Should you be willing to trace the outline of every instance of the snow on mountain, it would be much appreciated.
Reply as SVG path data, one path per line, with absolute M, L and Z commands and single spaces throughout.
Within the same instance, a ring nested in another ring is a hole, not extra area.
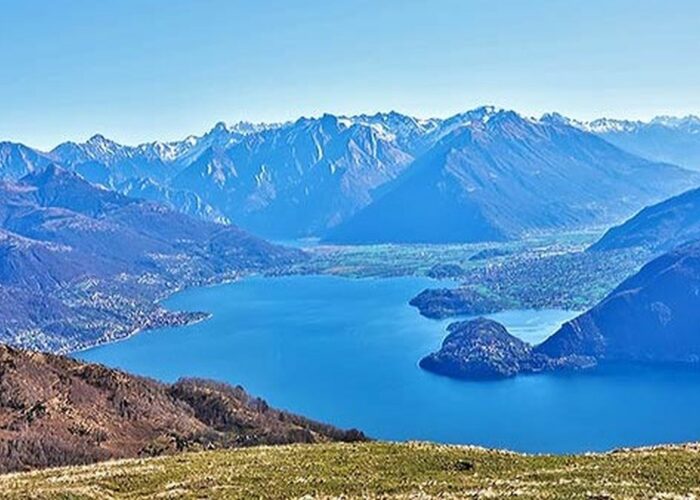
M 542 119 L 526 118 L 512 111 L 480 108 L 441 124 L 444 130 L 452 129 L 413 163 L 401 177 L 383 188 L 384 194 L 350 218 L 327 233 L 326 240 L 338 243 L 432 243 L 484 241 L 517 238 L 524 234 L 540 231 L 582 228 L 606 224 L 626 218 L 647 204 L 679 192 L 700 182 L 698 175 L 668 164 L 652 162 L 626 152 L 592 134 L 574 127 L 561 117 L 551 116 Z
M 602 118 L 586 122 L 574 120 L 553 113 L 542 116 L 543 120 L 558 120 L 567 122 L 571 126 L 596 134 L 611 143 L 625 150 L 652 160 L 672 163 L 695 170 L 700 170 L 700 117 L 690 115 L 683 117 L 659 116 L 647 121 L 617 120 L 619 119 Z
M 90 182 L 131 195 L 160 201 L 187 213 L 217 220 L 231 219 L 263 234 L 282 236 L 319 234 L 342 222 L 382 195 L 413 163 L 441 143 L 464 133 L 477 141 L 487 141 L 495 130 L 515 145 L 529 141 L 525 125 L 571 127 L 593 134 L 622 149 L 645 158 L 700 169 L 700 119 L 693 116 L 679 118 L 663 116 L 646 122 L 603 118 L 591 121 L 580 121 L 555 113 L 532 118 L 492 106 L 483 106 L 445 118 L 418 118 L 397 112 L 337 116 L 330 114 L 274 124 L 240 122 L 229 125 L 221 121 L 201 135 L 192 135 L 176 141 L 156 141 L 133 146 L 121 144 L 98 134 L 83 142 L 64 142 L 46 154 L 19 144 L 0 143 L 0 177 L 14 179 L 54 162 L 78 173 Z

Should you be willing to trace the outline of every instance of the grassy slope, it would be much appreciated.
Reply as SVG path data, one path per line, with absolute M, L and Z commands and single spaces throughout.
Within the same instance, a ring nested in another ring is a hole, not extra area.
M 483 497 L 502 498 L 515 495 L 519 498 L 692 498 L 700 494 L 700 446 L 670 447 L 578 456 L 526 456 L 505 452 L 462 447 L 416 444 L 365 443 L 361 444 L 295 445 L 194 453 L 151 459 L 111 462 L 94 465 L 0 476 L 0 496 L 5 498 L 131 498 L 160 496 L 175 498 L 297 498 L 308 494 L 317 498 L 344 494 L 348 497 L 386 497 L 419 498 L 439 495 L 443 498 Z

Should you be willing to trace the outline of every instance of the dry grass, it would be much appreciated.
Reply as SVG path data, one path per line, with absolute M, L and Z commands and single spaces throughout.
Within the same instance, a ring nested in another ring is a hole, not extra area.
M 372 498 L 579 498 L 695 498 L 700 495 L 700 448 L 694 446 L 666 447 L 574 456 L 526 456 L 512 453 L 474 448 L 425 444 L 362 443 L 351 444 L 295 445 L 194 453 L 151 459 L 118 461 L 80 467 L 62 468 L 0 476 L 0 495 L 4 498 L 93 498 L 97 499 L 164 498 Z

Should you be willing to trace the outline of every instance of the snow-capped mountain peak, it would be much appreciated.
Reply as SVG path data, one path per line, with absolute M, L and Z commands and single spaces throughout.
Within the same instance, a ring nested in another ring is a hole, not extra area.
M 683 117 L 678 117 L 665 115 L 661 115 L 653 118 L 649 123 L 656 125 L 660 125 L 672 128 L 700 128 L 700 117 L 693 115 L 687 115 Z

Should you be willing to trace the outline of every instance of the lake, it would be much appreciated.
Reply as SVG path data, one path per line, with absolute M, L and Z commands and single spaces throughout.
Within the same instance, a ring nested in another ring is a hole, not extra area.
M 411 297 L 436 282 L 418 277 L 355 279 L 326 276 L 297 276 L 269 278 L 255 277 L 234 283 L 182 291 L 164 302 L 171 309 L 208 311 L 214 314 L 210 320 L 195 325 L 144 332 L 122 341 L 75 354 L 80 358 L 170 382 L 184 376 L 207 377 L 241 385 L 273 405 L 342 427 L 358 427 L 372 437 L 390 440 L 425 440 L 506 448 L 519 451 L 564 453 L 610 449 L 616 447 L 700 440 L 700 371 L 683 368 L 616 367 L 576 374 L 524 376 L 497 382 L 470 382 L 453 380 L 422 371 L 417 364 L 421 357 L 439 347 L 449 321 L 428 320 L 407 304 Z M 512 333 L 530 342 L 539 342 L 576 313 L 554 310 L 505 312 L 489 316 L 505 324 Z

